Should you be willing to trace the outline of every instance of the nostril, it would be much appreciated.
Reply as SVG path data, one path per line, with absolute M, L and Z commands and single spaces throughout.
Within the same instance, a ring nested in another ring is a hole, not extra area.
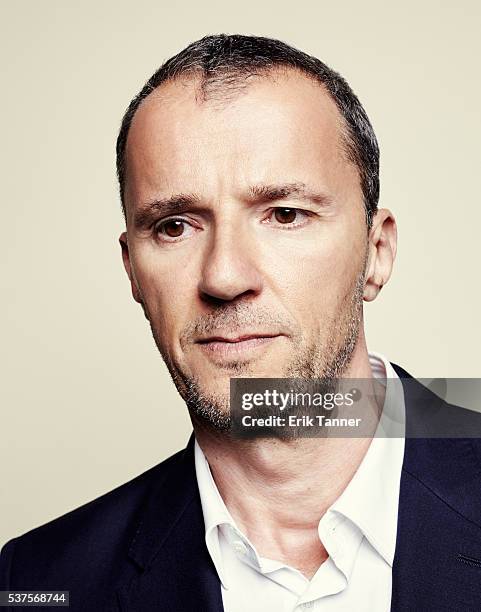
M 218 308 L 226 304 L 231 304 L 235 302 L 243 301 L 255 296 L 256 292 L 250 289 L 238 294 L 234 294 L 233 297 L 219 297 L 211 294 L 205 290 L 200 292 L 200 296 L 203 302 L 208 305 L 213 307 Z

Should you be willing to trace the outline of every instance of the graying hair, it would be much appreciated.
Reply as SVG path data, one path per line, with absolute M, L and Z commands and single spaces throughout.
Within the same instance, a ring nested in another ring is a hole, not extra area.
M 137 110 L 143 100 L 164 82 L 195 73 L 202 75 L 200 90 L 204 99 L 219 89 L 229 92 L 246 85 L 248 78 L 254 75 L 264 74 L 281 67 L 295 69 L 323 85 L 335 103 L 345 123 L 343 139 L 348 159 L 358 167 L 360 182 L 363 195 L 367 226 L 371 227 L 373 217 L 377 210 L 379 195 L 379 148 L 375 134 L 364 108 L 344 78 L 321 61 L 279 40 L 255 36 L 219 34 L 203 37 L 169 59 L 155 72 L 131 102 L 124 115 L 117 141 L 116 150 L 117 174 L 119 182 L 122 211 L 126 214 L 124 196 L 126 169 L 125 152 L 130 125 Z

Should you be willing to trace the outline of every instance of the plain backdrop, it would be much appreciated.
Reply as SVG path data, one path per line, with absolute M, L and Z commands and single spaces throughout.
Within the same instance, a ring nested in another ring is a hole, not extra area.
M 479 76 L 481 3 L 462 0 L 455 3 L 435 1 L 291 2 L 245 0 L 241 2 L 67 1 L 5 1 L 1 2 L 1 247 L 1 369 L 0 544 L 94 498 L 137 475 L 185 445 L 191 428 L 187 413 L 158 354 L 139 306 L 133 302 L 121 261 L 118 237 L 123 228 L 115 176 L 114 147 L 121 117 L 130 100 L 163 61 L 203 35 L 224 32 L 276 37 L 315 55 L 345 76 L 364 104 L 378 136 L 382 152 L 381 205 L 390 208 L 398 218 L 399 252 L 393 277 L 379 298 L 365 308 L 368 346 L 420 377 L 476 377 L 481 376 L 479 310 L 481 88 Z

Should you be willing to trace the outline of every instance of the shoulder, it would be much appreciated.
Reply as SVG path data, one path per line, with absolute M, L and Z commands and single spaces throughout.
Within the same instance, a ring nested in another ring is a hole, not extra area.
M 401 379 L 403 387 L 406 412 L 406 438 L 424 438 L 455 439 L 468 438 L 473 441 L 473 445 L 477 446 L 481 436 L 481 414 L 475 406 L 465 401 L 466 408 L 448 403 L 445 399 L 449 382 L 445 379 L 435 379 L 427 384 L 425 380 L 415 378 L 398 365 L 392 364 Z M 469 389 L 470 379 L 464 379 L 466 386 L 465 394 L 466 399 L 472 396 L 471 389 Z
M 134 535 L 138 516 L 152 488 L 162 488 L 162 483 L 175 465 L 184 451 L 180 451 L 134 478 L 97 498 L 61 516 L 23 534 L 7 542 L 2 549 L 0 556 L 0 589 L 15 588 L 16 575 L 19 588 L 24 581 L 24 588 L 34 589 L 44 587 L 44 576 L 55 577 L 56 584 L 67 584 L 72 581 L 72 576 L 75 572 L 80 576 L 85 565 L 111 571 L 115 563 L 115 558 L 127 545 Z
M 408 476 L 412 484 L 420 485 L 447 510 L 453 511 L 481 528 L 481 413 L 477 410 L 461 407 L 447 402 L 400 367 L 393 364 L 403 383 L 406 409 L 406 434 L 405 451 L 402 471 L 405 477 L 402 482 L 401 497 L 407 490 Z M 443 395 L 442 383 L 437 390 Z

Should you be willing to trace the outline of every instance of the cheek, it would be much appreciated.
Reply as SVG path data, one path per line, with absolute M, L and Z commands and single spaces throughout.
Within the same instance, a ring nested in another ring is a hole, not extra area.
M 188 316 L 188 304 L 190 303 L 195 280 L 192 270 L 181 262 L 173 263 L 171 258 L 164 256 L 159 256 L 153 249 L 145 248 L 136 250 L 134 257 L 135 274 L 152 323 L 160 336 L 171 336 L 182 323 L 183 318 Z
M 353 235 L 349 230 L 356 232 L 356 228 L 340 227 L 333 223 L 326 227 L 319 228 L 315 235 L 304 234 L 303 239 L 285 238 L 282 242 L 282 247 L 265 251 L 266 270 L 276 270 L 272 279 L 281 300 L 285 300 L 286 306 L 300 323 L 308 326 L 310 320 L 316 328 L 318 323 L 335 318 L 346 298 L 352 291 L 362 267 L 364 250 L 361 233 L 357 230 L 357 235 Z
M 301 269 L 291 270 L 286 270 L 283 276 L 283 291 L 289 302 L 290 308 L 302 326 L 305 334 L 313 325 L 316 329 L 318 321 L 329 316 L 335 305 L 335 296 L 338 290 L 339 279 L 331 258 L 322 256 L 318 253 L 313 252 L 303 257 Z

